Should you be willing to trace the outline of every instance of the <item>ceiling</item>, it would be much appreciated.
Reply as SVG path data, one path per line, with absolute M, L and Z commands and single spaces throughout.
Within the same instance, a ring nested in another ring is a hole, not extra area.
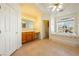
M 42 12 L 41 11 L 35 4 L 31 3 L 22 3 L 24 4 L 20 4 L 20 8 L 23 16 L 26 16 L 24 15 L 34 18 L 36 18 L 42 15 L 44 13 Z
M 72 12 L 76 12 L 79 11 L 79 3 L 63 3 L 63 11 L 61 12 L 52 12 L 50 8 L 49 10 L 48 6 L 55 4 L 54 3 L 50 4 L 52 3 L 40 3 L 42 4 L 37 4 L 41 9 L 43 12 L 49 15 L 58 15 L 56 16 L 67 14 Z
M 63 11 L 61 12 L 53 12 L 47 7 L 54 4 L 55 3 L 27 3 L 25 4 L 20 4 L 21 8 L 23 14 L 26 14 L 33 17 L 37 17 L 41 15 L 43 17 L 44 16 L 48 18 L 49 17 L 51 16 L 49 15 L 59 15 L 57 16 L 67 14 L 72 12 L 76 12 L 79 11 L 79 4 L 77 3 L 63 3 Z
M 38 13 L 39 11 L 34 4 L 30 4 L 26 3 L 28 4 L 20 4 L 21 12 L 22 12 L 22 16 L 28 16 L 34 18 L 38 15 L 36 14 L 40 14 Z

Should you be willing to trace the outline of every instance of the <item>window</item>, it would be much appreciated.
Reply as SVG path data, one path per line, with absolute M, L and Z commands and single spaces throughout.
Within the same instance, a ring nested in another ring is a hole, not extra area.
M 74 24 L 73 26 L 74 22 L 73 19 L 69 18 L 64 18 L 66 19 L 61 19 L 60 21 L 56 22 L 56 26 L 57 28 L 56 29 L 58 33 L 74 33 Z
M 64 33 L 65 34 L 76 35 L 76 31 L 75 33 L 76 28 L 75 27 L 74 28 L 75 24 L 74 18 L 65 18 L 58 20 L 55 18 L 53 19 L 52 19 L 50 23 L 51 23 L 51 33 L 54 34 L 63 34 Z

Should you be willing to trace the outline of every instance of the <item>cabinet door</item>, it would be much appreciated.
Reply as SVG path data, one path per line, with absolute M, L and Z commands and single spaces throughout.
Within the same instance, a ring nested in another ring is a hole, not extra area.
M 0 12 L 0 55 L 4 55 L 5 51 L 5 39 L 4 34 L 5 32 L 4 27 L 5 29 L 4 25 L 5 26 L 4 20 L 4 16 L 3 9 L 1 9 Z M 3 8 L 2 5 L 1 7 Z
M 26 32 L 22 32 L 22 43 L 26 43 L 27 41 L 26 37 L 27 38 L 26 34 L 27 36 L 27 33 Z

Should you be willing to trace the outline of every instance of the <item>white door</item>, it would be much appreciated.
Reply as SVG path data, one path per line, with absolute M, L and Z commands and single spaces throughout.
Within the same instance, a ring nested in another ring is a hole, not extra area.
M 6 55 L 9 55 L 13 53 L 14 51 L 20 47 L 21 47 L 21 36 L 20 27 L 21 23 L 20 25 L 21 21 L 20 23 L 20 18 L 18 10 L 13 9 L 15 8 L 8 7 L 10 8 L 7 7 L 8 10 L 6 10 L 6 23 L 5 21 L 6 27 L 6 39 L 7 43 L 6 41 L 6 47 L 7 49 L 6 50 L 8 54 Z M 8 41 L 7 42 L 7 40 L 8 40 Z
M 5 55 L 9 55 L 13 52 L 12 51 L 11 47 L 13 47 L 13 42 L 12 44 L 13 39 L 12 41 L 11 37 L 12 39 L 11 34 L 12 36 L 10 28 L 11 26 L 10 27 L 11 23 L 11 17 L 12 15 L 11 14 L 10 7 L 6 5 L 5 8 L 6 9 L 5 12 L 5 35 L 4 33 L 5 37 L 5 45 L 6 43 L 5 50 L 6 51 Z
M 9 5 L 3 4 L 1 5 L 0 14 L 0 55 L 9 55 L 13 53 L 14 51 L 20 47 L 21 47 L 21 22 L 20 17 L 18 11 L 17 13 L 18 9 L 16 12 L 13 8 L 9 7 Z M 3 8 L 3 6 L 4 6 L 4 7 Z
M 0 55 L 4 55 L 5 51 L 5 39 L 4 35 L 5 31 L 5 25 L 4 20 L 6 19 L 4 19 L 3 6 L 1 6 L 0 13 Z
M 17 12 L 16 10 L 17 16 L 17 49 L 21 47 L 22 45 L 22 30 L 21 21 L 21 17 L 19 9 Z
M 14 8 L 11 8 L 10 13 L 11 11 L 10 22 L 10 32 L 11 44 L 12 44 L 11 49 L 13 52 L 17 49 L 21 47 L 22 46 L 21 43 L 22 45 L 21 40 L 21 21 L 19 11 L 19 9 L 15 10 Z M 16 7 L 16 6 L 15 5 L 15 7 Z
M 14 10 L 10 9 L 10 13 L 11 11 L 10 16 L 10 49 L 11 53 L 15 51 L 17 48 L 17 21 L 16 17 L 15 12 Z

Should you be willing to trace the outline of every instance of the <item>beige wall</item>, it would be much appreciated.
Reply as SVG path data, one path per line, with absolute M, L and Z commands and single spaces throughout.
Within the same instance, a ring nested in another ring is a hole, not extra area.
M 24 16 L 26 17 L 22 17 L 22 19 L 34 21 L 33 22 L 34 29 L 31 29 L 27 30 L 27 28 L 22 28 L 23 33 L 25 31 L 31 31 L 40 32 L 40 29 L 41 25 L 39 24 L 41 24 L 40 20 L 41 22 L 40 17 L 37 19 L 30 17 Z
M 43 11 L 42 13 L 39 8 L 34 4 L 30 3 L 25 3 L 27 4 L 20 4 L 21 14 L 22 18 L 23 20 L 23 18 L 27 20 L 27 19 L 33 21 L 34 29 L 35 32 L 40 32 L 41 31 L 40 26 L 41 28 L 41 16 L 43 15 Z M 32 29 L 27 30 L 26 28 L 21 29 L 24 31 L 28 31 Z

